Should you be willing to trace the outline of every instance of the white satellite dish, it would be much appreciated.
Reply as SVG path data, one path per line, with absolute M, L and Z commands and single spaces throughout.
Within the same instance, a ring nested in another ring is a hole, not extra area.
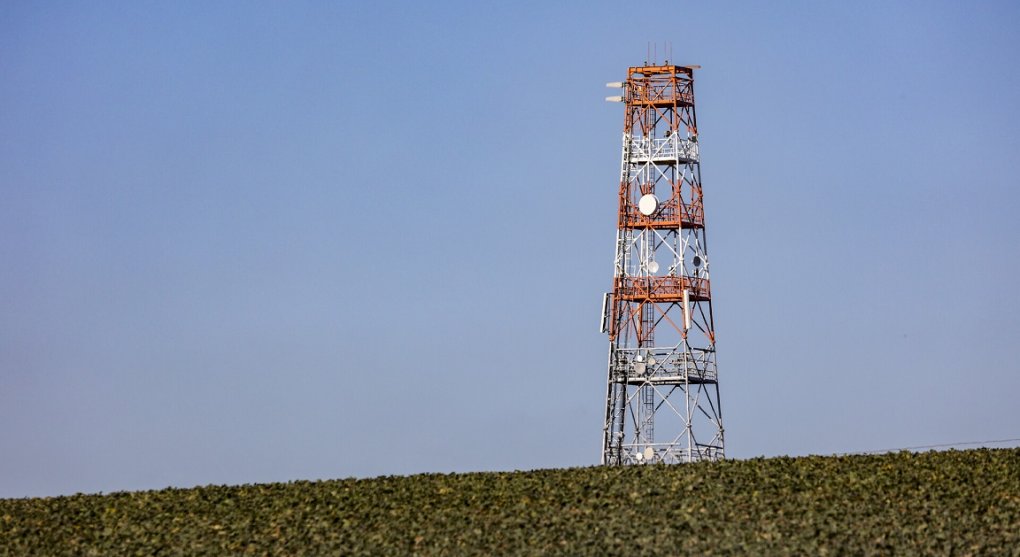
M 658 272 L 659 268 L 659 264 L 655 261 L 650 261 L 646 266 L 648 272 L 653 274 Z
M 659 201 L 653 194 L 646 194 L 639 199 L 638 206 L 640 213 L 646 216 L 650 216 L 657 210 Z
M 647 365 L 652 366 L 656 365 L 657 362 L 654 357 L 649 356 L 648 360 L 647 361 Z
M 652 447 L 646 447 L 643 454 L 644 460 L 652 460 L 654 456 L 654 451 Z

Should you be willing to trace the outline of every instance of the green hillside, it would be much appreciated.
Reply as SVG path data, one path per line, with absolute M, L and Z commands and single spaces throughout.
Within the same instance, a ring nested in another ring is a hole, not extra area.
M 524 472 L 435 475 L 184 489 L 47 498 L 0 500 L 0 555 L 515 555 L 855 554 L 1020 555 L 1020 448 L 858 456 L 754 459 L 667 467 L 586 468 Z

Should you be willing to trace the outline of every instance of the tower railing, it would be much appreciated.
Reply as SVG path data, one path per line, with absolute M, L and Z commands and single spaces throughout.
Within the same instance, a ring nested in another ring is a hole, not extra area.
M 699 151 L 697 142 L 690 139 L 682 139 L 675 134 L 663 138 L 645 137 L 636 137 L 624 133 L 624 155 L 629 163 L 658 162 L 667 162 L 676 161 L 682 163 L 699 162 Z
M 645 464 L 659 462 L 667 464 L 717 460 L 723 456 L 723 447 L 714 445 L 695 445 L 689 448 L 679 448 L 673 443 L 646 443 L 635 442 L 621 444 L 623 464 Z
M 711 292 L 709 279 L 705 278 L 681 276 L 644 276 L 636 277 L 622 276 L 615 278 L 615 287 L 614 292 L 619 300 L 629 300 L 678 301 L 682 300 L 684 290 L 688 291 L 689 300 L 696 301 L 702 301 L 711 299 Z
M 673 347 L 637 348 L 620 348 L 614 352 L 612 361 L 613 373 L 617 381 L 632 383 L 664 383 L 689 382 L 696 383 L 713 382 L 717 380 L 717 370 L 714 350 L 710 348 L 686 348 L 682 345 Z
M 704 210 L 700 201 L 694 204 L 683 203 L 675 196 L 663 202 L 653 215 L 643 215 L 638 208 L 636 202 L 625 203 L 622 207 L 621 225 L 636 228 L 643 227 L 660 228 L 675 228 L 679 226 L 686 229 L 704 227 Z
M 654 81 L 641 80 L 635 79 L 627 89 L 627 94 L 626 102 L 633 105 L 648 105 L 653 106 L 676 105 L 693 105 L 694 101 L 693 94 L 690 89 L 690 82 L 670 80 L 662 81 L 658 80 Z

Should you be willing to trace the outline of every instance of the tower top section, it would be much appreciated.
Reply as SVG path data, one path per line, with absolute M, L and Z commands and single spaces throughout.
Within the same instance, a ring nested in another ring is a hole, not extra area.
M 606 84 L 611 88 L 621 88 L 623 95 L 606 97 L 606 101 L 627 103 L 631 107 L 676 109 L 693 107 L 694 101 L 693 92 L 694 70 L 701 67 L 696 65 L 685 66 L 673 65 L 646 65 L 629 67 L 626 81 Z

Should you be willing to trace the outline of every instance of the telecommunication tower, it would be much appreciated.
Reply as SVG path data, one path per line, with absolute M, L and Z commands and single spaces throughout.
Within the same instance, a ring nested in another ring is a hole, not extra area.
M 694 95 L 694 70 L 701 67 L 672 65 L 629 67 L 627 81 L 606 84 L 623 90 L 621 96 L 606 97 L 625 106 L 613 290 L 604 296 L 601 328 L 609 337 L 608 378 L 602 452 L 602 464 L 675 463 L 718 459 L 724 457 L 724 433 L 719 393 L 716 353 Z

